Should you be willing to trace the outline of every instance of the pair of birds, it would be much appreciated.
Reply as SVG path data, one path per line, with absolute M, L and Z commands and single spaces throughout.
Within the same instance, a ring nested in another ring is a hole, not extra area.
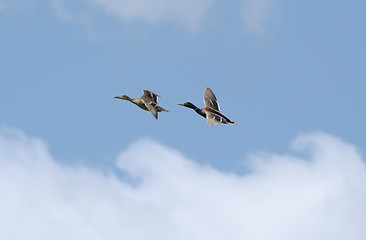
M 216 97 L 210 88 L 206 88 L 204 94 L 203 99 L 205 107 L 201 109 L 197 107 L 193 104 L 191 102 L 187 102 L 178 104 L 179 105 L 187 107 L 195 110 L 198 114 L 207 119 L 208 125 L 231 124 L 235 123 L 223 115 L 220 111 L 218 103 Z M 129 101 L 135 104 L 142 109 L 151 112 L 156 119 L 158 118 L 158 112 L 167 112 L 169 111 L 157 105 L 157 101 L 158 95 L 152 92 L 147 90 L 143 90 L 143 95 L 138 98 L 131 98 L 126 95 L 115 96 L 115 98 Z

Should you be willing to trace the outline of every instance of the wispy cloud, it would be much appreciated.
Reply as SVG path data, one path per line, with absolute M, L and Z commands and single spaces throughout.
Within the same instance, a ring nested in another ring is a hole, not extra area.
M 29 9 L 34 9 L 36 0 L 0 0 L 0 11 L 12 10 L 17 9 L 24 9 L 28 10 Z
M 52 7 L 58 17 L 62 20 L 66 22 L 70 22 L 74 20 L 74 17 L 71 11 L 66 6 L 64 2 L 64 0 L 54 0 L 51 2 L 52 6 Z
M 127 173 L 134 183 L 119 179 L 112 174 L 107 174 L 80 166 L 76 167 L 63 165 L 53 159 L 42 140 L 30 137 L 16 131 L 3 130 L 0 134 L 0 239 L 7 239 L 153 239 L 251 239 L 260 240 L 264 239 L 301 240 L 347 239 L 358 240 L 365 239 L 366 202 L 366 174 L 365 165 L 355 147 L 337 138 L 324 134 L 313 134 L 301 136 L 293 142 L 294 149 L 304 155 L 304 159 L 292 155 L 260 154 L 252 154 L 246 161 L 250 173 L 243 175 L 224 173 L 205 165 L 198 164 L 186 158 L 176 150 L 168 148 L 150 140 L 138 141 L 118 156 L 117 166 Z
M 50 5 L 56 15 L 62 20 L 66 22 L 75 22 L 83 24 L 89 29 L 93 22 L 98 22 L 98 18 L 103 15 L 113 16 L 124 24 L 135 23 L 142 23 L 150 25 L 164 24 L 169 23 L 180 25 L 193 32 L 199 31 L 204 27 L 203 23 L 216 12 L 221 12 L 217 9 L 221 6 L 216 1 L 212 0 L 137 0 L 133 1 L 125 0 L 87 0 L 89 1 L 77 0 L 73 1 L 69 0 L 51 0 Z M 266 34 L 271 26 L 278 20 L 280 3 L 284 0 L 242 0 L 241 5 L 241 10 L 245 33 L 252 35 L 262 35 Z M 34 8 L 38 2 L 34 0 L 0 0 L 0 12 L 12 8 L 23 8 L 30 7 Z M 233 13 L 241 11 L 237 9 L 232 9 Z
M 203 19 L 206 17 L 208 11 L 213 4 L 213 0 L 177 0 L 173 1 L 169 0 L 137 0 L 133 1 L 125 0 L 91 0 L 84 3 L 81 2 L 77 5 L 83 5 L 85 12 L 83 13 L 74 11 L 75 1 L 71 2 L 67 0 L 53 0 L 53 6 L 57 14 L 60 18 L 69 20 L 73 15 L 84 14 L 96 14 L 97 10 L 103 12 L 107 15 L 110 15 L 115 17 L 124 23 L 132 23 L 137 22 L 149 24 L 168 23 L 174 23 L 182 26 L 192 31 L 198 31 L 202 26 Z
M 169 0 L 137 0 L 133 1 L 123 0 L 118 1 L 114 0 L 92 0 L 93 3 L 103 8 L 108 13 L 116 16 L 123 21 L 143 20 L 149 23 L 153 23 L 168 22 L 172 21 L 177 22 L 187 27 L 192 30 L 196 30 L 200 28 L 202 23 L 202 19 L 205 17 L 206 13 L 213 1 L 211 0 L 177 0 L 173 1 Z
M 242 14 L 244 21 L 244 29 L 247 34 L 258 35 L 263 35 L 267 33 L 270 26 L 278 20 L 279 10 L 279 6 L 282 0 L 243 0 L 244 5 L 243 6 Z

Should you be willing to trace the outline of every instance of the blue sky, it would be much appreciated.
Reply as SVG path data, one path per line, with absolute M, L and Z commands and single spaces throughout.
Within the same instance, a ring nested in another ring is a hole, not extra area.
M 70 167 L 81 166 L 92 172 L 89 179 L 101 179 L 97 171 L 119 174 L 121 168 L 128 172 L 117 157 L 135 151 L 132 146 L 141 145 L 141 152 L 147 152 L 156 143 L 163 153 L 173 148 L 191 165 L 206 166 L 219 175 L 226 174 L 245 178 L 251 170 L 251 155 L 256 155 L 287 156 L 302 160 L 303 151 L 296 152 L 290 146 L 294 139 L 326 133 L 325 139 L 338 139 L 341 146 L 349 144 L 356 148 L 360 156 L 350 157 L 363 167 L 366 137 L 365 90 L 366 48 L 365 1 L 300 1 L 278 0 L 238 0 L 227 3 L 211 0 L 154 0 L 122 1 L 102 0 L 85 1 L 57 0 L 0 0 L 0 77 L 1 81 L 0 100 L 3 147 L 9 142 L 22 149 L 23 144 L 32 147 L 32 138 L 38 139 L 52 163 Z M 217 96 L 222 112 L 235 122 L 234 126 L 209 127 L 204 119 L 191 110 L 177 105 L 188 100 L 199 106 L 203 106 L 202 95 L 208 85 Z M 159 114 L 159 120 L 155 120 L 150 113 L 143 111 L 130 103 L 112 98 L 121 94 L 138 97 L 143 89 L 152 90 L 161 96 L 159 104 L 171 112 Z M 18 132 L 14 140 L 9 132 Z M 191 186 L 184 176 L 184 186 Z M 356 202 L 366 196 L 352 198 Z M 3 155 L 9 160 L 13 154 Z M 253 168 L 261 177 L 259 168 Z M 55 198 L 65 197 L 61 192 Z M 201 239 L 192 233 L 193 239 Z M 310 156 L 307 161 L 316 161 Z M 358 239 L 365 237 L 361 232 Z M 150 159 L 144 155 L 140 159 Z

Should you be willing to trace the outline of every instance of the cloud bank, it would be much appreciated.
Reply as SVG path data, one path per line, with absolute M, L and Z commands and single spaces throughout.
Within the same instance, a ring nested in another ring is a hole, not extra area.
M 208 9 L 212 5 L 212 0 L 136 0 L 132 1 L 126 0 L 91 0 L 92 3 L 99 6 L 104 9 L 106 13 L 113 15 L 119 18 L 123 21 L 140 20 L 150 23 L 156 23 L 168 21 L 175 21 L 182 24 L 190 29 L 195 30 L 199 28 L 202 20 L 205 16 Z
M 365 224 L 366 220 L 366 177 L 365 164 L 354 147 L 338 138 L 320 133 L 300 136 L 292 144 L 293 149 L 305 157 L 297 157 L 293 154 L 281 155 L 266 153 L 253 154 L 245 160 L 249 173 L 242 175 L 221 172 L 206 165 L 201 165 L 185 157 L 177 151 L 150 140 L 142 140 L 134 143 L 117 157 L 117 167 L 127 173 L 131 181 L 122 180 L 111 174 L 107 174 L 81 166 L 66 166 L 56 161 L 50 154 L 45 143 L 40 139 L 27 136 L 19 131 L 3 129 L 0 134 L 0 239 L 35 239 L 40 240 L 47 239 L 153 239 L 234 239 L 264 240 L 269 239 L 294 240 L 309 240 L 340 239 L 361 240 L 366 238 Z
M 90 27 L 97 18 L 101 17 L 97 13 L 101 12 L 105 15 L 115 17 L 123 23 L 127 24 L 137 22 L 153 25 L 153 24 L 172 23 L 180 25 L 193 32 L 197 32 L 203 28 L 203 23 L 209 19 L 209 15 L 219 12 L 220 4 L 214 0 L 136 0 L 132 1 L 128 0 L 52 0 L 49 3 L 55 15 L 65 22 L 78 22 Z M 233 15 L 237 12 L 241 11 L 244 29 L 247 34 L 258 35 L 265 35 L 272 24 L 278 20 L 279 10 L 279 6 L 282 0 L 242 0 L 238 2 L 238 8 L 232 10 Z M 34 8 L 39 2 L 36 0 L 0 0 L 0 11 L 5 11 L 11 8 Z
M 203 26 L 203 22 L 208 19 L 210 14 L 220 12 L 219 8 L 226 3 L 220 3 L 213 0 L 137 0 L 133 1 L 125 0 L 89 0 L 84 2 L 76 1 L 80 3 L 75 5 L 75 1 L 65 0 L 52 0 L 54 12 L 62 19 L 67 22 L 78 19 L 92 18 L 86 16 L 92 12 L 89 8 L 98 9 L 106 15 L 114 16 L 122 22 L 126 24 L 136 22 L 151 24 L 174 23 L 183 26 L 193 32 L 199 31 Z M 281 0 L 240 0 L 236 9 L 232 9 L 232 13 L 235 14 L 241 11 L 244 29 L 247 34 L 258 35 L 264 35 L 273 23 L 277 19 L 279 4 Z M 83 14 L 80 8 L 81 2 L 84 9 Z
M 131 0 L 100 0 L 76 1 L 79 3 L 75 5 L 75 1 L 65 0 L 53 0 L 53 8 L 55 12 L 62 20 L 69 21 L 72 19 L 84 18 L 92 13 L 94 18 L 97 9 L 107 15 L 114 16 L 122 22 L 127 23 L 139 22 L 148 24 L 174 23 L 183 26 L 191 31 L 198 31 L 202 26 L 202 22 L 205 18 L 209 10 L 213 3 L 213 0 L 139 0 L 129 1 Z M 84 10 L 80 10 L 80 6 L 83 6 Z

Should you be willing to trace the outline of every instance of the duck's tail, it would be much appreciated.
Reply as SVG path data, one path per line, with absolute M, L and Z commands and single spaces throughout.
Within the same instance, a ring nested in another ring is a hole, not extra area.
M 156 106 L 157 111 L 160 112 L 169 112 L 169 111 L 159 106 Z

